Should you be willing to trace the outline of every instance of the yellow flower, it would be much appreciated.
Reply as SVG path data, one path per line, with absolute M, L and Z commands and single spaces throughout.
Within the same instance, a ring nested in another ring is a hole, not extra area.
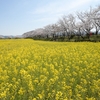
M 40 94 L 38 94 L 39 98 L 42 99 L 44 97 Z
M 21 87 L 19 91 L 18 90 L 18 94 L 23 95 L 25 91 L 25 90 Z
M 34 100 L 38 100 L 35 98 L 31 99 Z

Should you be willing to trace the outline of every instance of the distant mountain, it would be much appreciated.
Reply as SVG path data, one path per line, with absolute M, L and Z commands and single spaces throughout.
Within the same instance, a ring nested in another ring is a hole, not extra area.
M 2 35 L 0 35 L 0 38 L 7 39 L 8 38 L 12 38 L 10 39 L 15 38 L 22 38 L 22 35 L 15 35 L 17 36 L 10 35 L 6 36 Z
M 13 37 L 17 37 L 22 38 L 24 36 L 20 35 L 17 35 Z
M 2 35 L 0 35 L 0 38 L 6 38 Z

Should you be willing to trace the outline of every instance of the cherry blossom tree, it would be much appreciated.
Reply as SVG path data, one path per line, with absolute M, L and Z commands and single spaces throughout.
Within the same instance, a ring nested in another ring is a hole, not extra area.
M 91 17 L 89 12 L 81 12 L 77 13 L 77 15 L 78 17 L 82 23 L 82 27 L 84 31 L 85 31 L 88 38 L 89 40 L 90 36 L 90 32 L 93 28 L 93 24 L 91 20 Z
M 95 30 L 96 30 L 96 34 L 97 36 L 100 29 L 100 6 L 96 7 L 98 8 L 91 9 L 93 10 L 91 11 L 90 16 L 93 16 L 91 17 Z

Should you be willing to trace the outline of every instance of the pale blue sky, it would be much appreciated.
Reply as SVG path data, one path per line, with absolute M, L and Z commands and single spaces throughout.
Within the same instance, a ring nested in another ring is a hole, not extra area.
M 99 5 L 100 0 L 0 0 L 0 35 L 21 35 L 26 32 L 29 31 L 39 28 L 42 28 L 47 25 L 50 24 L 56 23 L 60 17 L 61 18 L 64 14 L 65 15 L 72 13 L 75 13 L 77 11 L 85 11 L 89 9 L 91 7 L 95 7 Z

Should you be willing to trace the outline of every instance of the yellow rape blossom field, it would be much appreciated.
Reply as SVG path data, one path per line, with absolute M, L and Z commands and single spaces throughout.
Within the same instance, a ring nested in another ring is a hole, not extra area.
M 29 39 L 15 39 L 17 40 L 12 39 L 10 40 L 0 40 L 0 100 L 100 100 L 100 43 L 84 42 L 54 42 L 36 41 Z

